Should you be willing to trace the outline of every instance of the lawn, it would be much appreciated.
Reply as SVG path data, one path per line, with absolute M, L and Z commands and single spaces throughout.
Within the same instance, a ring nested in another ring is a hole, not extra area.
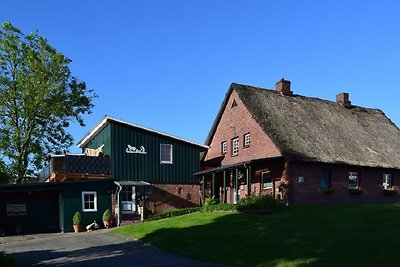
M 207 262 L 223 262 L 236 265 L 259 266 L 399 266 L 400 260 L 400 203 L 386 204 L 338 205 L 312 206 L 291 206 L 276 213 L 263 215 L 219 212 L 199 212 L 177 217 L 122 227 L 115 230 L 117 233 L 133 237 L 171 251 Z

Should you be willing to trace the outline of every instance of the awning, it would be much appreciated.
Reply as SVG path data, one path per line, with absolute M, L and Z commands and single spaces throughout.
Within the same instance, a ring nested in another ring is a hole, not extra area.
M 114 181 L 114 183 L 120 186 L 150 186 L 151 184 L 147 182 L 143 181 Z

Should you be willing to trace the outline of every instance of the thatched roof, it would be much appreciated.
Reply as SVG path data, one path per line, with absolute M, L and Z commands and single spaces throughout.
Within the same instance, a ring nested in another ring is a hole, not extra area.
M 230 94 L 234 89 L 244 104 L 257 122 L 269 136 L 285 157 L 291 160 L 295 160 L 343 164 L 400 169 L 400 131 L 396 126 L 381 110 L 354 106 L 350 108 L 342 107 L 331 101 L 297 95 L 287 96 L 272 90 L 237 84 L 233 83 L 228 91 L 223 104 L 206 141 L 206 145 L 209 145 Z

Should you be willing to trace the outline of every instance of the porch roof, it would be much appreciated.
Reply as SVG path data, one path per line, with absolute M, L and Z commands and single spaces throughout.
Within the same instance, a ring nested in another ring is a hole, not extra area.
M 216 167 L 209 169 L 203 170 L 193 174 L 196 176 L 208 174 L 215 172 L 218 172 L 231 169 L 248 164 L 252 164 L 266 162 L 271 161 L 284 159 L 283 155 L 279 157 L 274 157 L 258 159 L 242 162 L 234 164 L 227 165 Z
M 114 181 L 115 184 L 122 186 L 150 186 L 150 183 L 143 181 Z

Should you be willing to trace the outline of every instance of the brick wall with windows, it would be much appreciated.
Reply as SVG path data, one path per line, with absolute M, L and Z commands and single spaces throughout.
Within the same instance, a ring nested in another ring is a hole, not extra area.
M 221 156 L 221 145 L 225 140 L 227 143 L 227 153 L 222 161 L 222 165 L 228 165 L 259 158 L 275 157 L 282 156 L 279 150 L 268 136 L 255 121 L 234 90 L 230 96 L 217 128 L 212 139 L 209 150 L 206 155 L 205 160 L 216 158 Z M 232 138 L 239 137 L 239 147 L 238 154 L 232 157 Z M 248 147 L 244 147 L 244 139 L 246 134 L 250 134 L 251 141 Z M 232 105 L 233 101 L 235 101 L 237 105 Z
M 358 202 L 362 203 L 377 202 L 391 202 L 400 201 L 400 194 L 388 195 L 384 195 L 384 174 L 390 174 L 391 180 L 390 189 L 400 190 L 400 170 L 343 165 L 335 165 L 319 163 L 313 163 L 295 162 L 292 163 L 290 180 L 291 184 L 291 191 L 290 193 L 293 204 L 318 203 L 343 203 Z M 321 189 L 321 172 L 330 172 L 330 183 L 329 187 L 334 191 L 327 194 Z M 349 193 L 349 187 L 355 187 L 349 181 L 349 177 L 354 177 L 354 173 L 358 173 L 358 189 L 362 190 L 362 194 L 354 195 Z M 299 183 L 299 177 L 304 177 L 304 181 Z

